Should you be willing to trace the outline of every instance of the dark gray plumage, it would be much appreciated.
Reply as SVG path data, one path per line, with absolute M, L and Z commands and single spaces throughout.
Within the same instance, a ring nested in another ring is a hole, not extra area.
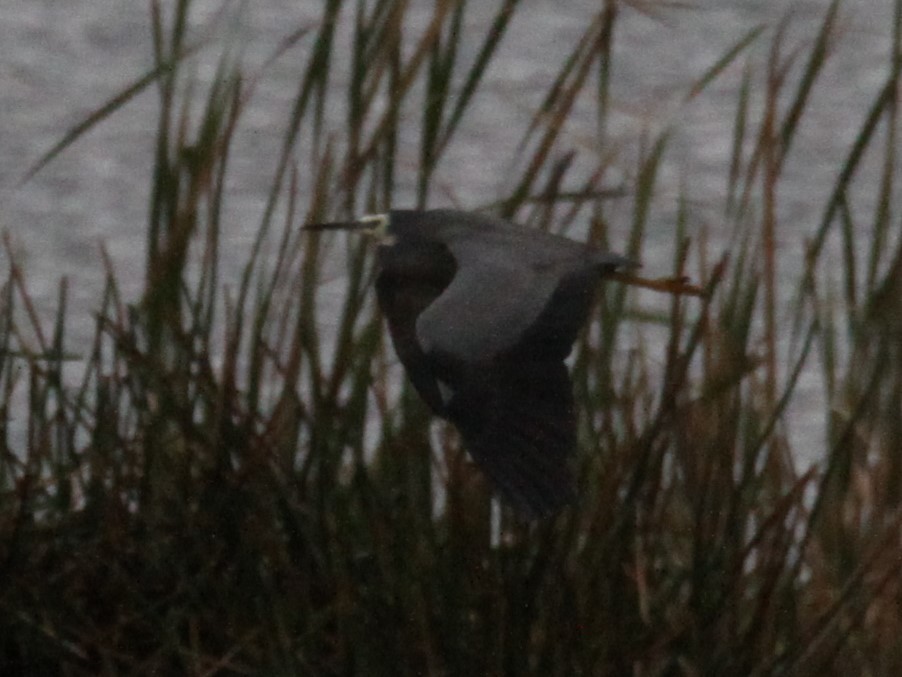
M 501 219 L 455 210 L 398 210 L 350 223 L 313 224 L 310 229 L 356 229 L 379 237 L 377 290 L 380 307 L 386 316 L 395 349 L 418 393 L 436 414 L 451 421 L 459 430 L 469 452 L 493 482 L 503 498 L 528 517 L 547 515 L 574 499 L 574 488 L 569 463 L 575 444 L 576 425 L 571 382 L 564 361 L 587 317 L 600 277 L 635 264 L 629 260 L 556 235 L 517 227 Z

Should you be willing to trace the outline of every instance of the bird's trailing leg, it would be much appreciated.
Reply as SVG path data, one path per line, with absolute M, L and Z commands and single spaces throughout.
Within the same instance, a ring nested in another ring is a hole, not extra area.
M 688 277 L 646 278 L 628 273 L 614 272 L 605 274 L 605 279 L 618 281 L 628 285 L 636 286 L 678 295 L 688 295 L 702 297 L 706 295 L 705 290 L 697 285 L 691 284 Z

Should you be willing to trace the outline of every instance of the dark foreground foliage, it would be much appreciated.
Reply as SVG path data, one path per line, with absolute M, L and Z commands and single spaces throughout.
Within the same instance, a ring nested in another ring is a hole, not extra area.
M 688 199 L 677 202 L 671 275 L 683 274 L 688 260 L 710 293 L 705 300 L 671 298 L 656 310 L 643 309 L 647 293 L 609 285 L 574 355 L 573 372 L 580 413 L 580 503 L 551 520 L 529 526 L 493 509 L 487 490 L 446 425 L 434 422 L 404 383 L 374 307 L 366 244 L 298 234 L 299 223 L 393 205 L 398 177 L 415 171 L 417 202 L 431 206 L 439 162 L 452 145 L 520 2 L 505 0 L 469 57 L 457 49 L 468 15 L 465 2 L 437 2 L 417 29 L 408 24 L 405 2 L 323 2 L 323 21 L 298 31 L 281 47 L 306 59 L 258 233 L 242 277 L 222 285 L 220 228 L 231 143 L 255 84 L 225 57 L 203 96 L 182 66 L 206 46 L 190 42 L 185 24 L 190 3 L 151 4 L 157 63 L 141 81 L 66 137 L 53 155 L 145 87 L 158 88 L 161 108 L 149 218 L 145 291 L 141 299 L 122 299 L 111 271 L 99 304 L 94 345 L 69 345 L 65 283 L 50 327 L 37 316 L 11 251 L 0 318 L 0 674 L 382 675 L 889 675 L 902 673 L 899 504 L 902 491 L 902 307 L 902 270 L 896 168 L 900 3 L 885 78 L 825 204 L 810 205 L 824 217 L 802 264 L 782 260 L 776 248 L 781 174 L 813 90 L 840 34 L 839 2 L 829 5 L 813 42 L 788 45 L 784 23 L 749 33 L 687 89 L 687 103 L 729 68 L 745 63 L 723 211 L 731 257 L 706 244 Z M 607 1 L 591 17 L 511 158 L 512 179 L 495 210 L 537 228 L 592 224 L 582 236 L 642 259 L 650 214 L 669 205 L 656 191 L 657 171 L 667 152 L 668 133 L 622 145 L 622 156 L 605 155 L 612 51 L 620 11 L 662 11 L 652 3 Z M 785 422 L 802 368 L 818 364 L 825 384 L 825 449 L 813 467 L 794 457 Z M 578 100 L 598 106 L 598 136 L 587 149 L 563 132 Z M 876 157 L 884 168 L 872 207 L 851 199 L 859 164 Z M 407 128 L 419 132 L 417 168 L 399 167 L 399 139 Z M 342 296 L 325 303 L 319 290 L 338 260 L 343 268 Z M 778 261 L 799 290 L 790 306 L 776 292 Z M 630 176 L 615 200 L 605 179 L 614 163 Z M 339 57 L 353 61 L 347 83 L 335 85 L 331 71 Z M 339 26 L 352 30 L 351 56 L 334 53 Z M 328 102 L 343 96 L 346 119 L 323 114 Z M 763 68 L 747 49 L 771 41 Z

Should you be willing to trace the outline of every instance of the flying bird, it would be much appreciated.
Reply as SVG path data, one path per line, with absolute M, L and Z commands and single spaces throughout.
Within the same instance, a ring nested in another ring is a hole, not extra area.
M 456 426 L 468 451 L 494 485 L 502 498 L 529 519 L 553 513 L 573 500 L 575 492 L 570 460 L 576 445 L 576 417 L 570 376 L 564 361 L 587 318 L 600 280 L 637 265 L 631 260 L 555 234 L 519 227 L 505 220 L 471 212 L 441 209 L 433 210 L 397 210 L 352 221 L 304 225 L 306 230 L 351 230 L 371 235 L 378 243 L 377 295 L 396 351 L 416 391 L 433 412 Z

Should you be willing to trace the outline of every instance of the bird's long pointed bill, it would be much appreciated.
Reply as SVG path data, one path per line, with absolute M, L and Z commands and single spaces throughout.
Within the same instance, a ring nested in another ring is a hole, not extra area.
M 660 278 L 653 279 L 641 277 L 630 273 L 617 272 L 608 274 L 604 277 L 610 280 L 615 280 L 630 285 L 678 295 L 687 295 L 703 297 L 707 294 L 704 289 L 689 282 L 688 278 L 682 277 Z
M 326 231 L 339 230 L 348 231 L 372 229 L 373 223 L 366 221 L 342 221 L 338 222 L 330 222 L 306 224 L 302 226 L 302 230 L 321 231 Z

